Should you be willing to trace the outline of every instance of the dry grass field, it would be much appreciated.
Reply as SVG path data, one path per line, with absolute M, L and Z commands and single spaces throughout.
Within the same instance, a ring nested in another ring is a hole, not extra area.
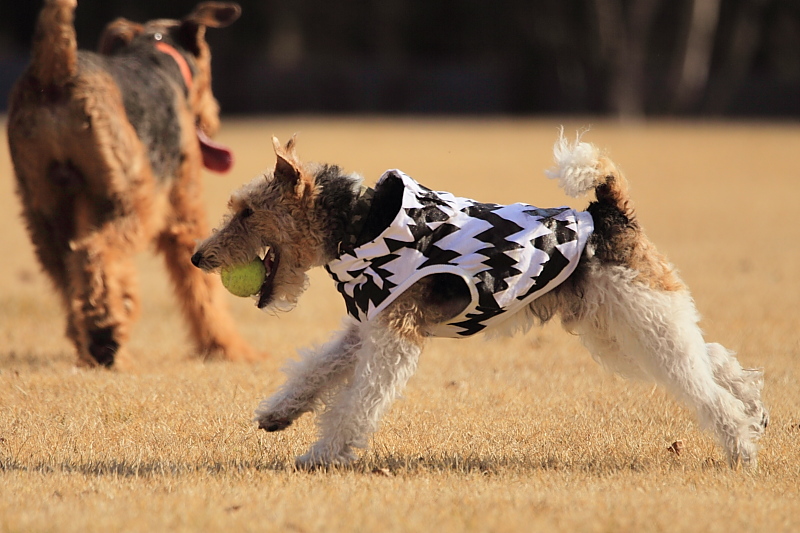
M 249 299 L 229 298 L 243 335 L 271 356 L 259 364 L 203 363 L 193 357 L 160 260 L 145 252 L 139 259 L 144 315 L 134 330 L 130 357 L 118 371 L 76 369 L 59 302 L 36 263 L 19 218 L 3 124 L 0 157 L 0 532 L 43 531 L 326 531 L 498 531 L 707 531 L 800 531 L 800 245 L 800 224 L 794 220 L 800 198 L 800 125 L 746 123 L 621 123 L 568 119 L 567 131 L 592 126 L 586 139 L 606 148 L 628 175 L 641 220 L 652 240 L 671 258 L 694 293 L 708 337 L 738 351 L 743 365 L 765 368 L 765 401 L 772 414 L 756 473 L 730 472 L 719 447 L 698 428 L 691 413 L 652 384 L 627 382 L 602 370 L 574 338 L 554 324 L 513 339 L 432 340 L 404 397 L 394 406 L 355 468 L 311 473 L 293 471 L 293 459 L 315 439 L 312 415 L 277 435 L 257 431 L 250 419 L 256 404 L 284 380 L 279 369 L 303 346 L 324 341 L 343 317 L 343 305 L 323 270 L 314 273 L 310 288 L 293 313 L 275 315 L 260 313 Z M 233 146 L 239 158 L 233 174 L 205 176 L 207 205 L 213 222 L 219 221 L 230 191 L 274 162 L 269 138 L 299 132 L 298 154 L 307 159 L 334 162 L 363 174 L 371 184 L 387 168 L 399 167 L 428 186 L 487 201 L 582 206 L 587 201 L 567 199 L 542 173 L 550 164 L 559 120 L 436 120 L 273 118 L 225 122 L 220 139 Z M 685 446 L 679 456 L 667 449 L 678 439 Z

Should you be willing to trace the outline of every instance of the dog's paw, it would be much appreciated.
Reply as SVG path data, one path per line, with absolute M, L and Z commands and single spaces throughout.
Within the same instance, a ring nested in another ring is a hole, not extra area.
M 729 466 L 734 470 L 745 470 L 753 472 L 757 471 L 758 467 L 757 453 L 758 447 L 754 441 L 747 439 L 740 439 L 736 444 L 733 450 L 728 450 L 728 456 Z
M 358 457 L 349 448 L 333 453 L 329 451 L 321 451 L 313 448 L 307 453 L 296 458 L 295 465 L 298 470 L 312 470 L 332 466 L 336 466 L 340 467 L 349 465 L 355 461 Z
M 752 439 L 757 440 L 762 437 L 769 424 L 770 419 L 768 411 L 759 402 L 754 409 L 749 410 L 754 413 L 753 414 L 750 419 L 750 424 L 749 426 Z
M 294 420 L 287 417 L 275 417 L 267 415 L 257 419 L 259 429 L 262 429 L 268 432 L 274 432 L 284 430 L 292 424 Z

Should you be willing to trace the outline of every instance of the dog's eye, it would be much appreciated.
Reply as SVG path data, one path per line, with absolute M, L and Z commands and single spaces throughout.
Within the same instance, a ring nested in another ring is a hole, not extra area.
M 248 207 L 243 209 L 240 213 L 240 217 L 244 219 L 250 217 L 255 212 L 250 208 Z

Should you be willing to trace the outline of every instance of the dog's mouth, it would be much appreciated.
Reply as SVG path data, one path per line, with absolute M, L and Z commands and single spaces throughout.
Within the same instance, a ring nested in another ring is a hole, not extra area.
M 227 147 L 214 141 L 203 132 L 201 128 L 197 126 L 196 132 L 201 149 L 203 164 L 206 168 L 215 172 L 222 173 L 228 172 L 231 168 L 233 164 L 233 155 L 231 150 Z
M 277 250 L 273 247 L 267 247 L 259 257 L 262 261 L 266 270 L 266 274 L 265 279 L 259 291 L 255 296 L 258 308 L 262 309 L 270 304 L 273 298 L 274 292 L 274 280 L 280 261 L 280 257 Z

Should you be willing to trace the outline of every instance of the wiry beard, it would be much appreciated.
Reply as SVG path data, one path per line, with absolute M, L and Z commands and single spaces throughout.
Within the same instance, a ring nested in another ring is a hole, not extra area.
M 299 275 L 295 275 L 293 280 L 281 280 L 280 288 L 276 288 L 275 293 L 268 304 L 260 309 L 269 314 L 275 314 L 278 312 L 288 312 L 295 308 L 301 295 L 305 292 L 309 285 L 310 281 L 306 273 L 300 273 Z M 251 296 L 258 304 L 260 295 Z

